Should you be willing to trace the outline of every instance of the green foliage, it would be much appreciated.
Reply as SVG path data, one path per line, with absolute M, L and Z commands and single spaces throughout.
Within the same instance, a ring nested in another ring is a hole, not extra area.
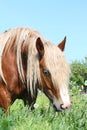
M 10 115 L 8 116 L 5 115 L 1 109 L 0 110 L 0 130 L 86 130 L 87 128 L 87 109 L 87 95 L 81 94 L 76 88 L 76 94 L 75 91 L 75 87 L 73 85 L 74 90 L 70 90 L 71 96 L 72 94 L 71 99 L 73 103 L 71 109 L 67 110 L 64 112 L 55 113 L 53 110 L 52 106 L 48 106 L 50 105 L 47 98 L 43 95 L 41 93 L 39 94 L 37 99 L 37 103 L 39 106 L 35 110 L 31 111 L 28 107 L 29 106 L 24 107 L 22 100 L 16 100 L 12 106 L 11 105 Z M 75 95 L 73 94 L 75 93 Z
M 84 80 L 87 79 L 87 57 L 85 57 L 85 59 L 81 62 L 77 61 L 73 61 L 70 66 L 71 66 L 71 78 L 70 79 L 71 81 L 76 83 L 76 85 L 80 85 L 80 86 L 84 84 Z

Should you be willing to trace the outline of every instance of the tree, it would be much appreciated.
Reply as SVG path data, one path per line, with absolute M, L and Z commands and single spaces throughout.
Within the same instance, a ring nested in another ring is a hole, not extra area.
M 78 85 L 83 85 L 84 84 L 84 80 L 87 79 L 87 58 L 86 56 L 82 62 L 77 61 L 73 61 L 70 66 L 71 68 L 71 76 L 70 81 L 75 82 L 77 86 Z

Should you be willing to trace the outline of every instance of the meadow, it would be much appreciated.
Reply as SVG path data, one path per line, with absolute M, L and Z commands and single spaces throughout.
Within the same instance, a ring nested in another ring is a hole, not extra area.
M 70 90 L 70 95 L 72 102 L 72 107 L 69 109 L 63 112 L 55 112 L 50 104 L 48 99 L 46 98 L 44 94 L 40 93 L 39 93 L 35 107 L 36 107 L 36 109 L 32 111 L 30 109 L 27 105 L 25 108 L 22 100 L 16 100 L 12 106 L 11 107 L 10 111 L 10 115 L 6 116 L 2 110 L 1 108 L 0 111 L 0 130 L 87 130 L 87 94 L 81 93 L 76 87 L 72 87 L 74 88 Z

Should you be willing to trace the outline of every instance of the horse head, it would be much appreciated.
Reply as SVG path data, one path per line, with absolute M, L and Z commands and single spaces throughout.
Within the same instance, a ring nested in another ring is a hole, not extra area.
M 36 45 L 37 50 L 39 55 L 39 64 L 40 68 L 41 82 L 39 86 L 40 89 L 44 92 L 51 102 L 56 111 L 59 111 L 64 110 L 70 107 L 70 101 L 68 89 L 69 75 L 69 71 L 70 71 L 68 63 L 66 61 L 62 51 L 64 50 L 66 40 L 66 36 L 63 41 L 57 46 L 48 41 L 44 43 L 43 42 L 40 38 L 37 38 Z

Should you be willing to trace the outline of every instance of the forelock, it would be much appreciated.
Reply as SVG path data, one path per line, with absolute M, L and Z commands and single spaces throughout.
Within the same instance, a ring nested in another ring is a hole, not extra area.
M 61 86 L 62 85 L 61 83 L 62 81 L 65 85 L 66 86 L 68 85 L 69 77 L 69 70 L 70 72 L 69 66 L 65 58 L 63 53 L 57 46 L 53 44 L 48 42 L 48 43 L 45 44 L 45 53 L 44 58 L 47 69 L 50 71 L 53 83 L 57 86 Z

